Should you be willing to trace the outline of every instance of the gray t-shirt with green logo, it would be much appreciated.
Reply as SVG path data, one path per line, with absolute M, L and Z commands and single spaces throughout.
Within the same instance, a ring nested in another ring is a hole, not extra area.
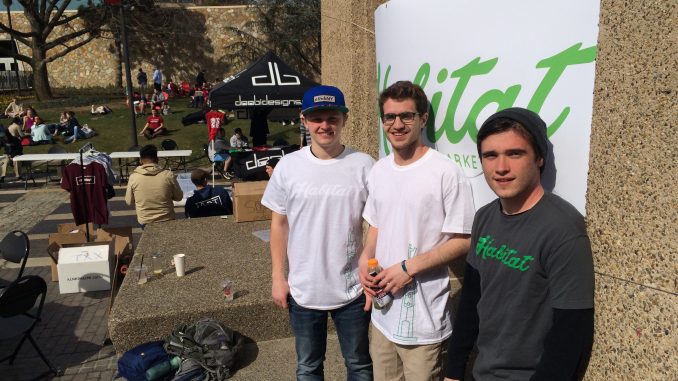
M 481 380 L 528 380 L 534 372 L 543 351 L 544 339 L 552 324 L 552 309 L 593 309 L 594 278 L 591 250 L 582 215 L 571 205 L 556 195 L 546 193 L 534 207 L 523 213 L 509 216 L 502 213 L 498 199 L 478 210 L 474 221 L 470 253 L 466 261 L 479 272 L 481 295 L 477 307 L 479 317 L 478 354 L 473 370 L 474 378 Z

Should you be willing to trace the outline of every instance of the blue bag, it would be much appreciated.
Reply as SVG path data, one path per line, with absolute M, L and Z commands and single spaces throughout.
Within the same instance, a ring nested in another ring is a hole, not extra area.
M 118 375 L 125 378 L 130 381 L 146 381 L 145 372 L 149 369 L 158 364 L 170 360 L 168 355 L 164 349 L 162 340 L 138 345 L 124 353 L 117 362 L 118 371 Z

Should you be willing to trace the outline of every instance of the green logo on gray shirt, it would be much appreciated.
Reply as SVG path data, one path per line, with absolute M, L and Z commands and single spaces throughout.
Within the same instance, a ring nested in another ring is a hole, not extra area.
M 493 246 L 494 240 L 490 235 L 480 236 L 476 247 L 475 254 L 485 260 L 488 258 L 496 260 L 510 268 L 518 270 L 522 272 L 527 271 L 531 267 L 527 264 L 535 259 L 534 257 L 529 255 L 519 256 L 517 250 L 509 248 L 505 243 L 499 247 Z

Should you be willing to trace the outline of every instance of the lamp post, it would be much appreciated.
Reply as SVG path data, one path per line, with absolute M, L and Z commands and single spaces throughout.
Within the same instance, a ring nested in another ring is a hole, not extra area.
M 15 56 L 13 58 L 14 64 L 13 71 L 15 72 L 15 76 L 17 85 L 18 94 L 21 95 L 21 90 L 20 79 L 18 69 L 18 63 Z M 8 24 L 9 29 L 12 29 L 12 22 L 11 17 L 10 8 L 12 4 L 12 0 L 3 0 L 3 2 L 6 7 L 7 12 Z M 13 49 L 16 49 L 16 45 L 15 40 L 12 34 L 10 34 L 10 39 Z
M 123 57 L 125 64 L 126 86 L 127 101 L 130 107 L 131 123 L 131 141 L 133 147 L 138 145 L 137 135 L 136 116 L 134 110 L 133 95 L 132 97 L 133 90 L 130 65 L 128 44 L 126 22 L 126 10 L 129 6 L 128 4 L 124 4 L 122 0 L 105 0 L 105 4 L 119 6 L 120 10 L 120 32 L 122 37 Z

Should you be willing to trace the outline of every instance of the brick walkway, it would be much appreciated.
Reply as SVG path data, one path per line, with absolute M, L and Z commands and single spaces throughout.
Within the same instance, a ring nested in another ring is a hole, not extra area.
M 107 323 L 110 293 L 106 291 L 59 295 L 58 282 L 51 282 L 50 268 L 46 266 L 26 268 L 25 275 L 38 275 L 47 281 L 48 285 L 47 295 L 41 321 L 33 331 L 33 335 L 39 346 L 54 365 L 65 371 L 64 376 L 56 379 L 63 380 L 112 380 L 116 369 L 116 357 L 112 345 L 103 345 L 107 335 Z M 47 368 L 30 344 L 25 342 L 15 362 L 11 367 L 7 362 L 0 363 L 0 375 L 3 380 L 28 380 L 44 372 Z M 0 358 L 10 354 L 16 346 L 17 339 L 0 341 Z M 2 269 L 0 273 L 0 278 L 9 279 L 17 274 L 15 269 Z
M 46 253 L 48 233 L 56 232 L 56 226 L 60 223 L 73 222 L 67 193 L 59 189 L 56 183 L 43 188 L 44 183 L 39 182 L 37 187 L 29 187 L 29 192 L 23 191 L 23 183 L 2 184 L 0 191 L 0 240 L 8 231 L 19 229 L 28 233 L 31 246 L 28 266 L 25 271 L 25 275 L 38 275 L 47 281 L 48 289 L 41 321 L 33 331 L 33 336 L 43 351 L 56 367 L 64 371 L 63 377 L 47 379 L 68 380 L 112 380 L 116 371 L 117 358 L 112 345 L 104 345 L 107 335 L 107 323 L 110 291 L 103 291 L 60 295 L 57 282 L 51 282 L 49 259 Z M 28 380 L 44 372 L 47 368 L 30 344 L 25 342 L 13 366 L 6 362 L 0 363 L 0 380 Z M 137 226 L 134 209 L 124 204 L 124 188 L 116 188 L 116 197 L 108 202 L 112 215 L 108 226 Z M 16 276 L 16 269 L 0 258 L 0 279 L 11 280 Z M 12 353 L 19 338 L 0 341 L 0 358 Z M 140 229 L 134 229 L 134 244 L 140 239 Z M 178 219 L 183 215 L 183 208 L 175 208 Z

